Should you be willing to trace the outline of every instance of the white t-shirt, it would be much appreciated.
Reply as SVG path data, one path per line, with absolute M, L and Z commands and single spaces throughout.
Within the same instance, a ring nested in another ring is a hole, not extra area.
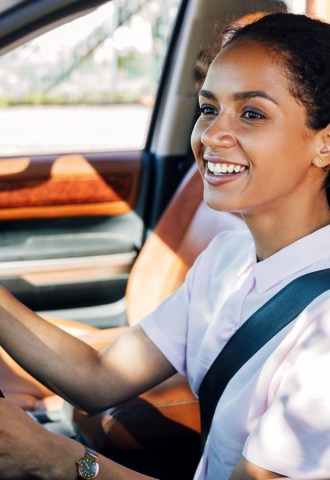
M 227 480 L 242 454 L 246 459 L 263 468 L 294 478 L 329 478 L 330 474 L 330 292 L 326 292 L 313 301 L 298 318 L 276 335 L 249 360 L 230 381 L 218 404 L 204 453 L 194 479 Z M 203 377 L 222 348 L 237 329 L 262 305 L 293 279 L 306 273 L 330 267 L 330 225 L 295 242 L 262 262 L 257 263 L 254 244 L 248 230 L 225 232 L 217 236 L 199 257 L 188 274 L 185 283 L 156 310 L 141 322 L 142 328 L 180 373 L 187 376 L 192 389 L 196 395 Z

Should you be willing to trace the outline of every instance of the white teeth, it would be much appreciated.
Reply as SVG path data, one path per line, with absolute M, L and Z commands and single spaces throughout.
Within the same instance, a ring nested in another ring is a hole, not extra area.
M 230 174 L 235 172 L 236 173 L 241 173 L 247 169 L 245 168 L 247 167 L 233 164 L 224 164 L 216 163 L 208 161 L 207 163 L 207 167 L 209 171 L 217 175 L 225 174 L 229 173 Z

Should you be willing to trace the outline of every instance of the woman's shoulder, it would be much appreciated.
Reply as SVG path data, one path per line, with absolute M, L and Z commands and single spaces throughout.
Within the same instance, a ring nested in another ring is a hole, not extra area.
M 256 258 L 255 251 L 255 246 L 251 234 L 247 228 L 241 228 L 243 229 L 226 230 L 216 235 L 202 253 L 195 265 L 199 271 L 204 270 L 210 274 L 220 270 L 224 273 L 228 269 L 239 269 Z
M 250 249 L 254 244 L 252 236 L 250 232 L 246 227 L 243 227 L 239 229 L 231 229 L 225 230 L 217 234 L 209 244 L 206 250 L 211 250 L 220 248 L 223 249 L 230 250 L 239 248 L 242 249 L 246 248 Z

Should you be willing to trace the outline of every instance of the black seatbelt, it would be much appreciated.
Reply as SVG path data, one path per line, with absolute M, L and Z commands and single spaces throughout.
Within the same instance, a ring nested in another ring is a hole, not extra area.
M 294 280 L 282 289 L 251 316 L 243 324 L 230 339 L 214 361 L 202 381 L 199 391 L 199 395 L 201 418 L 201 433 L 202 451 L 205 445 L 217 404 L 223 392 L 230 380 L 241 367 L 245 363 L 265 344 L 275 335 L 293 320 L 318 296 L 330 288 L 330 268 L 306 274 Z

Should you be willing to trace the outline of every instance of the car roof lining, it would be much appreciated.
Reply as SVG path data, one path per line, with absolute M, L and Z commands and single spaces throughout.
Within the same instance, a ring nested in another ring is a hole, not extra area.
M 5 53 L 50 29 L 62 24 L 74 18 L 91 11 L 107 0 L 85 0 L 83 3 L 76 0 L 49 0 L 27 1 L 25 0 L 15 4 L 15 6 L 4 11 L 0 9 L 0 55 Z

